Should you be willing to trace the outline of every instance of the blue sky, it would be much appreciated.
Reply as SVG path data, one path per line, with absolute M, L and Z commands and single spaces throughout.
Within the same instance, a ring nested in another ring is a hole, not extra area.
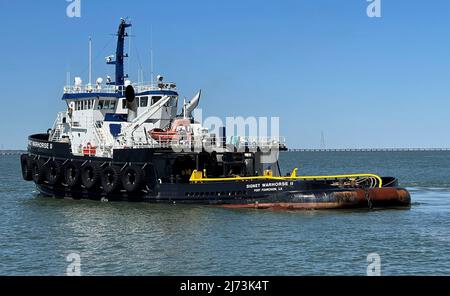
M 141 65 L 148 80 L 150 73 L 150 32 L 153 27 L 154 69 L 171 81 L 177 82 L 181 95 L 189 98 L 200 88 L 205 92 L 201 105 L 206 116 L 280 116 L 281 135 L 287 136 L 289 146 L 297 148 L 319 147 L 323 130 L 327 148 L 358 147 L 450 147 L 449 129 L 450 125 L 450 1 L 382 0 L 382 18 L 367 18 L 366 11 L 368 3 L 364 0 L 228 1 L 155 1 L 81 0 L 81 18 L 67 18 L 66 13 L 67 2 L 63 0 L 39 1 L 14 1 L 0 0 L 1 32 L 0 61 L 1 106 L 0 113 L 0 143 L 4 149 L 25 148 L 27 134 L 45 131 L 52 125 L 57 113 L 65 108 L 61 98 L 67 70 L 87 81 L 88 71 L 87 39 L 91 34 L 94 44 L 94 77 L 113 74 L 113 68 L 104 64 L 104 57 L 114 52 L 115 40 L 111 34 L 116 32 L 120 17 L 130 17 L 133 24 L 130 60 L 126 70 L 134 80 Z

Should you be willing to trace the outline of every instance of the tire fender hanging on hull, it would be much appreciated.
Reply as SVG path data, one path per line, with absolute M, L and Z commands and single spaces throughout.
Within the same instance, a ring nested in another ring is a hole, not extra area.
M 89 190 L 89 189 L 93 189 L 99 182 L 100 178 L 100 169 L 98 165 L 94 162 L 90 162 L 86 164 L 81 168 L 81 180 L 84 187 Z
M 101 182 L 103 189 L 104 192 L 108 194 L 112 193 L 120 189 L 121 182 L 120 179 L 120 170 L 114 166 L 111 165 L 103 169 L 100 174 Z
M 26 154 L 22 154 L 21 157 L 21 166 L 22 176 L 25 181 L 31 181 L 33 180 L 32 167 L 32 162 L 30 157 Z
M 79 184 L 80 176 L 80 169 L 77 163 L 73 161 L 70 161 L 65 165 L 64 170 L 64 180 L 68 187 L 72 188 L 78 185 Z
M 141 189 L 145 178 L 144 172 L 140 167 L 136 166 L 129 166 L 122 171 L 121 177 L 122 185 L 127 192 L 132 193 L 136 192 Z
M 53 160 L 49 160 L 46 165 L 46 178 L 47 182 L 51 185 L 55 185 L 58 184 L 61 178 L 62 173 L 61 166 L 57 161 Z
M 45 161 L 42 159 L 38 159 L 40 158 L 33 160 L 31 165 L 32 167 L 32 176 L 33 180 L 36 184 L 40 184 L 44 183 L 45 179 L 46 172 L 45 169 Z

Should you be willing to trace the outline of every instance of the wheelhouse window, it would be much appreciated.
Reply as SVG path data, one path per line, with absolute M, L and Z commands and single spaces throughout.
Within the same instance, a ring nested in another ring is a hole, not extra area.
M 140 99 L 140 105 L 138 106 L 143 107 L 147 107 L 148 105 L 148 97 L 146 96 L 142 97 Z
M 98 104 L 98 105 L 97 109 L 102 110 L 100 109 L 105 109 L 103 108 L 104 106 L 104 101 L 102 100 L 100 100 Z
M 153 96 L 151 101 L 151 105 L 153 105 L 157 103 L 158 101 L 162 99 L 162 97 L 160 96 Z
M 171 96 L 170 100 L 166 103 L 166 106 L 169 107 L 176 107 L 178 102 L 177 97 L 175 96 Z
M 127 109 L 127 103 L 126 99 L 123 99 L 122 102 L 122 109 Z
M 79 100 L 74 102 L 74 111 L 90 110 L 92 109 L 94 105 L 94 101 L 92 100 Z

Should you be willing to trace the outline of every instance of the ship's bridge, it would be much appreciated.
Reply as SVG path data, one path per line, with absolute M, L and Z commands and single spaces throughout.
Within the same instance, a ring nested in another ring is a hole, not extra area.
M 127 121 L 128 106 L 125 96 L 125 86 L 117 86 L 113 85 L 101 86 L 102 79 L 98 78 L 96 86 L 89 85 L 81 85 L 80 80 L 75 79 L 75 86 L 65 86 L 62 99 L 66 101 L 69 109 L 77 115 L 86 116 L 93 116 L 88 111 L 101 111 L 95 116 L 95 120 L 114 121 Z M 150 121 L 156 122 L 162 119 L 167 119 L 160 123 L 164 126 L 168 124 L 170 119 L 175 117 L 178 103 L 178 93 L 176 90 L 176 84 L 159 81 L 156 83 L 151 83 L 131 84 L 136 92 L 137 108 L 136 113 L 139 115 L 155 104 L 165 96 L 172 97 L 165 106 L 173 110 L 168 114 L 164 114 L 163 109 L 155 115 Z M 125 84 L 130 86 L 130 83 Z
M 138 139 L 144 139 L 148 138 L 147 132 L 155 128 L 163 129 L 168 127 L 172 119 L 176 117 L 178 106 L 178 94 L 175 83 L 163 82 L 161 78 L 157 83 L 132 84 L 127 81 L 126 86 L 102 85 L 99 78 L 95 86 L 81 84 L 81 79 L 75 79 L 75 86 L 65 86 L 62 98 L 67 104 L 67 111 L 59 114 L 53 129 L 52 140 L 57 141 L 66 136 L 71 141 L 73 151 L 81 151 L 84 144 L 89 144 L 112 146 L 116 138 L 126 127 L 145 116 L 145 121 L 141 124 L 139 129 L 134 130 L 133 135 Z M 133 86 L 135 93 L 133 102 L 127 101 L 125 89 L 129 85 Z M 162 99 L 165 103 L 161 104 Z
M 115 98 L 119 99 L 125 97 L 125 89 L 127 85 L 123 86 L 110 85 L 102 86 L 100 78 L 95 86 L 90 84 L 86 85 L 77 84 L 73 85 L 64 86 L 64 93 L 62 99 L 65 100 L 88 99 L 95 98 Z M 159 83 L 142 83 L 132 84 L 136 92 L 136 95 L 159 95 L 178 96 L 175 83 L 157 82 Z

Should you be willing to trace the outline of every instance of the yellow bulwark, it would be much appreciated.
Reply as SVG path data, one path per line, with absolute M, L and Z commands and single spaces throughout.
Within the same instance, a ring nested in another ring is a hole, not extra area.
M 273 176 L 272 170 L 265 170 L 263 176 L 258 176 L 244 177 L 238 176 L 222 178 L 206 178 L 206 171 L 200 171 L 194 170 L 190 178 L 190 182 L 198 183 L 199 182 L 215 182 L 238 181 L 261 180 L 288 181 L 301 180 L 354 180 L 358 178 L 372 178 L 377 180 L 377 185 L 381 188 L 383 184 L 381 177 L 377 175 L 373 174 L 359 174 L 337 175 L 311 176 L 297 176 L 298 169 L 296 167 L 289 176 L 283 177 L 279 177 Z

